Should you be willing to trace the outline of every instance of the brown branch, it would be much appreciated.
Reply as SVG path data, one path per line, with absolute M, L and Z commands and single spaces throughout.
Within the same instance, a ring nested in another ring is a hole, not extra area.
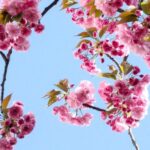
M 3 102 L 4 96 L 5 86 L 6 78 L 8 70 L 8 66 L 9 66 L 10 59 L 12 52 L 12 47 L 8 52 L 7 56 L 5 56 L 6 60 L 5 58 L 5 65 L 2 79 L 1 86 L 1 104 Z
M 53 7 L 57 4 L 59 0 L 55 0 L 45 8 L 41 14 L 43 18 L 44 15 L 45 16 L 46 13 Z
M 112 57 L 108 54 L 106 54 L 107 57 L 115 63 L 119 70 L 120 75 L 122 75 L 122 71 L 120 66 L 118 62 Z
M 128 131 L 128 133 L 130 137 L 132 143 L 136 150 L 140 150 L 138 145 L 132 132 L 131 128 L 129 128 Z
M 83 104 L 83 106 L 84 106 L 91 109 L 98 111 L 107 111 L 105 109 L 97 108 L 99 107 L 92 106 L 88 104 Z

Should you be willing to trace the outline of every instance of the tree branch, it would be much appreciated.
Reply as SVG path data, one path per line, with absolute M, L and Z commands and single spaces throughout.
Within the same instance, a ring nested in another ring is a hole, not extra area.
M 107 57 L 115 63 L 119 70 L 120 75 L 122 75 L 122 71 L 120 66 L 116 60 L 108 54 L 106 54 Z
M 55 0 L 45 8 L 41 14 L 43 18 L 47 12 L 58 3 L 59 0 Z
M 2 79 L 1 86 L 1 95 L 0 100 L 1 98 L 1 104 L 2 104 L 4 97 L 5 86 L 6 78 L 8 70 L 8 66 L 9 66 L 10 59 L 12 52 L 12 47 L 8 52 L 7 56 L 3 55 L 5 56 L 5 65 Z
M 84 106 L 91 109 L 98 111 L 107 111 L 105 109 L 97 108 L 99 107 L 92 106 L 88 104 L 83 104 L 83 106 Z
M 129 128 L 128 131 L 128 133 L 130 137 L 132 143 L 136 150 L 140 150 L 138 145 L 132 132 L 131 128 Z
M 5 55 L 1 50 L 0 53 L 0 54 L 5 62 L 7 61 L 7 57 Z

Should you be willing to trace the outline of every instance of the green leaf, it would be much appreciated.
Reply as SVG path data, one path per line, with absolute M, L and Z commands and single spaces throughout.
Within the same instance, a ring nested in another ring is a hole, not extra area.
M 126 16 L 122 18 L 121 19 L 119 22 L 120 23 L 124 23 L 137 21 L 138 19 L 136 15 L 132 14 L 128 16 Z
M 141 3 L 141 7 L 145 14 L 146 14 L 150 15 L 150 1 L 145 1 Z
M 107 30 L 108 26 L 104 26 L 100 31 L 99 33 L 99 37 L 102 37 L 105 33 Z
M 63 79 L 65 80 L 62 80 L 58 83 L 54 85 L 56 86 L 60 89 L 66 92 L 68 92 L 69 88 L 69 83 L 67 79 Z
M 60 94 L 62 93 L 60 91 L 52 90 L 51 91 L 47 93 L 44 97 L 48 97 L 49 98 L 48 102 L 48 106 L 49 106 L 56 102 L 58 98 L 56 97 Z
M 125 11 L 120 14 L 119 17 L 122 19 L 118 22 L 120 23 L 124 23 L 128 22 L 137 21 L 138 17 L 135 15 L 136 9 L 134 8 L 135 9 Z
M 116 108 L 112 108 L 106 111 L 107 115 L 113 114 L 117 109 Z
M 47 93 L 44 97 L 53 97 L 58 95 L 62 93 L 61 92 L 56 90 L 51 90 L 51 91 Z
M 96 19 L 97 18 L 101 16 L 102 15 L 102 11 L 96 9 L 95 14 Z
M 87 31 L 89 33 L 94 34 L 92 33 L 98 30 L 94 27 L 90 27 L 92 28 L 88 28 Z
M 0 24 L 5 24 L 10 21 L 12 21 L 11 18 L 11 17 L 6 11 L 2 10 L 1 12 L 0 10 Z
M 128 10 L 121 13 L 120 13 L 119 17 L 122 18 L 129 17 L 127 16 L 135 15 L 136 9 L 134 8 L 135 9 Z
M 95 0 L 91 0 L 87 3 L 86 7 L 90 7 L 94 5 L 95 4 Z
M 74 0 L 63 0 L 61 6 L 62 4 L 62 9 L 65 9 L 74 5 L 78 3 Z
M 149 42 L 150 42 L 150 35 L 148 35 L 144 37 L 144 41 Z
M 1 108 L 2 106 L 2 110 L 8 109 L 7 108 L 7 107 L 9 103 L 12 96 L 12 94 L 9 95 L 5 98 L 3 100 Z
M 128 74 L 132 71 L 133 67 L 133 66 L 128 63 L 129 62 L 124 61 L 121 63 L 121 67 L 120 65 L 122 72 L 126 75 Z
M 90 40 L 84 39 L 85 40 L 81 40 L 77 45 L 76 48 L 81 47 L 79 46 L 83 43 L 88 43 L 86 44 L 90 43 Z
M 77 35 L 80 36 L 82 38 L 90 37 L 89 33 L 85 32 L 81 32 L 81 33 Z
M 103 13 L 99 10 L 97 10 L 95 5 L 91 5 L 89 13 L 89 15 L 94 15 L 96 17 L 100 17 L 102 14 Z
M 56 102 L 57 102 L 57 97 L 51 97 L 48 102 L 48 106 L 50 106 Z
M 116 80 L 116 78 L 117 72 L 115 71 L 116 72 L 108 73 L 100 73 L 99 76 L 102 77 L 110 78 Z

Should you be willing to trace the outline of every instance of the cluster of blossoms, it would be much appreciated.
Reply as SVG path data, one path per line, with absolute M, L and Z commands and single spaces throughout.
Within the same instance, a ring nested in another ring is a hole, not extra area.
M 100 69 L 98 69 L 96 65 L 95 60 L 96 53 L 94 49 L 94 45 L 93 44 L 95 43 L 90 42 L 84 43 L 86 42 L 82 42 L 80 45 L 80 46 L 74 53 L 75 58 L 79 59 L 83 62 L 81 66 L 81 68 L 87 71 L 92 74 L 96 74 L 100 73 Z
M 74 22 L 84 28 L 88 35 L 88 30 L 92 28 L 95 28 L 94 32 L 89 34 L 89 36 L 85 35 L 84 34 L 83 38 L 91 38 L 90 42 L 94 44 L 95 46 L 99 40 L 99 43 L 108 43 L 104 45 L 108 46 L 109 45 L 109 52 L 111 45 L 113 48 L 113 44 L 109 44 L 115 41 L 117 41 L 118 45 L 121 45 L 122 49 L 117 52 L 117 48 L 109 54 L 112 56 L 123 56 L 127 55 L 131 52 L 133 52 L 140 55 L 146 62 L 150 67 L 150 44 L 149 40 L 150 32 L 150 17 L 142 11 L 141 7 L 139 7 L 140 3 L 139 0 L 110 0 L 112 1 L 106 0 L 80 0 L 79 3 L 81 7 L 75 8 L 67 8 L 67 13 L 71 13 L 73 22 Z M 120 9 L 123 5 L 124 4 L 130 6 L 130 5 L 134 6 L 133 8 L 126 11 L 127 10 Z M 98 49 L 95 48 L 94 47 L 93 51 L 94 55 L 97 50 Z M 93 68 L 93 61 L 91 61 L 91 65 Z M 114 17 L 112 18 L 114 19 L 109 18 L 108 16 Z M 112 37 L 108 40 L 108 36 Z M 88 68 L 86 67 L 82 67 L 83 69 Z M 129 21 L 128 19 L 127 17 L 129 17 Z M 107 39 L 103 39 L 107 37 Z M 103 62 L 103 58 L 101 61 Z M 99 14 L 98 16 L 96 15 Z M 132 23 L 127 23 L 130 22 Z M 90 69 L 85 69 L 88 70 Z
M 83 110 L 85 109 L 84 104 L 93 105 L 94 101 L 94 91 L 95 91 L 93 86 L 91 82 L 87 81 L 81 81 L 79 85 L 73 92 L 69 92 L 65 97 L 65 104 L 60 106 L 56 106 L 53 108 L 53 112 L 56 116 L 57 114 L 61 120 L 61 121 L 75 125 L 78 125 L 85 126 L 90 124 L 92 117 L 93 116 L 89 113 L 87 113 L 83 114 L 82 111 Z
M 2 0 L 0 3 L 1 7 L 0 16 L 0 50 L 9 50 L 12 48 L 14 48 L 16 50 L 23 51 L 28 49 L 30 45 L 29 44 L 28 38 L 32 31 L 33 28 L 35 32 L 39 33 L 43 31 L 44 27 L 43 25 L 39 23 L 39 21 L 41 17 L 41 15 L 38 9 L 39 0 Z
M 130 28 L 127 24 L 123 24 L 118 26 L 116 31 L 117 39 L 122 43 L 123 43 L 127 51 L 131 51 L 134 52 L 139 55 L 143 57 L 150 68 L 150 43 L 149 41 L 145 41 L 144 38 L 146 38 L 146 36 L 150 35 L 150 30 L 149 28 L 144 26 L 140 23 L 138 22 L 134 22 L 132 26 Z
M 95 4 L 96 8 L 102 11 L 104 15 L 109 16 L 114 16 L 116 13 L 118 9 L 122 7 L 124 3 L 128 5 L 132 5 L 137 6 L 139 2 L 139 0 L 110 0 L 112 1 L 108 0 L 95 0 Z
M 90 15 L 89 10 L 85 10 L 82 8 L 67 8 L 67 13 L 73 14 L 72 15 L 72 21 L 84 28 L 84 29 L 93 28 L 93 27 L 97 29 L 97 30 L 101 30 L 103 27 L 107 26 L 108 29 L 106 30 L 110 33 L 112 33 L 114 30 L 117 24 L 117 22 L 115 21 L 109 21 L 109 19 L 101 17 L 97 18 L 98 17 L 92 16 Z
M 82 81 L 79 86 L 75 90 L 74 92 L 70 92 L 65 95 L 65 105 L 53 107 L 54 114 L 58 114 L 61 120 L 65 122 L 77 125 L 85 125 L 89 124 L 92 117 L 89 113 L 78 117 L 78 111 L 87 107 L 101 111 L 101 116 L 114 131 L 120 132 L 139 126 L 139 121 L 143 119 L 147 113 L 149 105 L 148 94 L 147 88 L 150 83 L 150 75 L 140 75 L 140 69 L 136 66 L 134 67 L 127 62 L 128 55 L 133 52 L 143 57 L 150 67 L 150 18 L 143 9 L 139 0 L 80 0 L 79 3 L 80 7 L 75 8 L 68 6 L 66 11 L 72 15 L 72 21 L 84 29 L 79 35 L 82 39 L 77 46 L 77 49 L 74 53 L 74 57 L 82 61 L 81 68 L 87 71 L 91 74 L 98 75 L 102 75 L 102 77 L 112 78 L 116 80 L 113 86 L 104 82 L 101 83 L 98 91 L 103 100 L 106 102 L 107 106 L 106 110 L 93 107 L 93 86 L 88 81 Z M 105 61 L 104 56 L 112 60 L 118 68 L 112 66 L 108 69 L 112 72 L 104 73 L 97 66 L 97 57 L 102 64 Z M 117 62 L 116 57 L 122 58 L 122 63 Z M 125 10 L 123 6 L 127 7 L 132 5 L 131 9 Z M 72 110 L 76 112 L 73 116 Z M 64 5 L 65 9 L 66 5 Z
M 35 125 L 35 118 L 33 114 L 31 113 L 25 114 L 24 116 L 23 111 L 23 104 L 20 102 L 15 102 L 12 107 L 8 108 L 7 112 L 4 115 L 4 119 L 1 123 L 0 133 L 1 137 L 0 142 L 0 150 L 12 150 L 14 145 L 17 143 L 17 138 L 23 139 L 26 135 L 30 134 L 33 129 Z
M 87 71 L 92 74 L 99 74 L 101 71 L 98 67 L 96 63 L 96 59 L 99 58 L 100 62 L 103 63 L 105 62 L 104 56 L 108 54 L 108 55 L 116 57 L 117 56 L 122 57 L 127 55 L 127 54 L 124 50 L 124 45 L 119 43 L 119 42 L 115 40 L 111 42 L 108 40 L 104 40 L 106 41 L 102 41 L 96 44 L 93 42 L 89 41 L 85 41 L 81 42 L 79 47 L 74 53 L 75 58 L 76 58 L 82 61 L 81 68 Z
M 107 110 L 102 112 L 101 115 L 104 120 L 107 120 L 106 123 L 111 126 L 112 130 L 114 130 L 118 132 L 121 132 L 128 129 L 130 126 L 130 128 L 137 127 L 139 123 L 140 120 L 144 118 L 147 113 L 149 105 L 148 94 L 147 86 L 150 84 L 150 75 L 140 75 L 140 77 L 136 76 L 131 77 L 128 79 L 121 80 L 117 80 L 114 84 L 115 85 L 110 85 L 103 81 L 100 85 L 99 89 L 99 93 L 102 98 L 107 104 Z M 138 74 L 139 70 L 136 66 L 134 70 L 133 68 L 133 74 Z

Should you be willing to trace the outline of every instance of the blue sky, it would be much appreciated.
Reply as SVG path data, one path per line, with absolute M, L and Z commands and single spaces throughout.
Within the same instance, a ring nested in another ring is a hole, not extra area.
M 53 84 L 60 80 L 60 79 L 67 78 L 73 83 L 77 84 L 84 79 L 92 81 L 97 88 L 101 80 L 102 79 L 90 76 L 87 72 L 80 70 L 80 62 L 74 59 L 72 53 L 79 39 L 76 34 L 83 30 L 71 22 L 71 17 L 60 10 L 60 3 L 55 7 L 42 19 L 42 22 L 46 28 L 44 32 L 40 35 L 33 33 L 30 39 L 31 45 L 29 52 L 15 52 L 12 56 L 11 62 L 7 78 L 6 89 L 6 95 L 13 93 L 12 101 L 21 100 L 24 102 L 25 108 L 25 112 L 31 111 L 35 113 L 37 122 L 36 127 L 32 133 L 23 140 L 18 140 L 18 144 L 16 145 L 15 150 L 89 150 L 134 150 L 127 133 L 128 132 L 120 133 L 113 132 L 110 127 L 106 125 L 100 118 L 99 113 L 92 111 L 94 115 L 94 119 L 92 123 L 89 127 L 79 127 L 61 123 L 57 117 L 53 116 L 51 112 L 52 108 L 46 108 L 47 100 L 43 99 L 42 97 L 45 93 L 53 88 Z M 149 150 L 150 144 L 149 145 L 150 133 L 150 117 L 148 116 L 141 122 L 140 127 L 133 130 L 141 150 Z M 132 63 L 141 66 L 143 72 L 149 72 L 149 71 L 141 58 L 133 56 L 135 58 L 129 58 Z M 42 1 L 41 9 L 48 4 L 49 0 Z M 96 105 L 102 106 L 101 99 L 97 96 L 97 101 Z M 1 63 L 2 68 L 2 60 Z

